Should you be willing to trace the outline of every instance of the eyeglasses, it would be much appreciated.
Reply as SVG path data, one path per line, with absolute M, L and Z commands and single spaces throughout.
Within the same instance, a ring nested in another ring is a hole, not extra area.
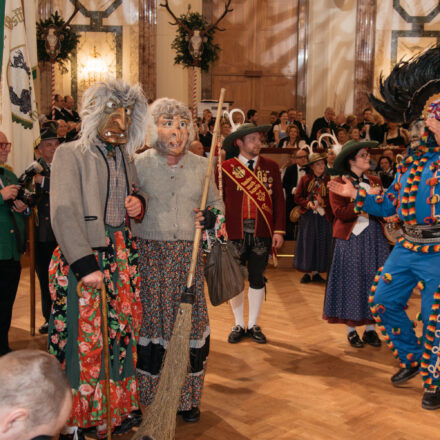
M 11 143 L 9 142 L 0 142 L 0 151 L 9 152 L 11 151 Z
M 368 152 L 364 152 L 357 155 L 361 158 L 364 159 L 370 156 L 370 153 Z

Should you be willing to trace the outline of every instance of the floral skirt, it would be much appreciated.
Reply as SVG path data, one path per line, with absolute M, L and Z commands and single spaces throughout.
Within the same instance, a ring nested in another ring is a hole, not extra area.
M 140 394 L 140 399 L 143 405 L 150 405 L 153 401 L 159 380 L 161 367 L 166 350 L 171 337 L 182 294 L 185 288 L 192 254 L 193 241 L 161 241 L 137 239 L 139 250 L 139 265 L 141 277 L 141 298 L 143 309 L 143 318 L 138 347 L 138 357 L 137 372 Z M 207 306 L 203 290 L 204 284 L 201 256 L 200 251 L 194 279 L 195 283 L 195 301 L 192 308 L 192 319 L 189 345 L 191 365 L 182 390 L 179 410 L 187 410 L 199 406 L 201 397 L 209 349 L 210 335 Z
M 103 344 L 101 325 L 101 309 L 100 290 L 82 288 L 82 293 L 79 298 L 76 291 L 77 281 L 58 246 L 54 252 L 49 269 L 50 290 L 52 301 L 52 310 L 49 326 L 49 352 L 57 358 L 65 371 L 73 391 L 73 406 L 68 425 L 84 428 L 106 425 L 106 407 Z M 95 256 L 104 275 L 107 297 L 110 364 L 110 385 L 112 420 L 112 426 L 118 426 L 131 411 L 139 408 L 135 368 L 137 360 L 137 351 L 136 347 L 142 318 L 142 308 L 139 296 L 139 288 L 140 280 L 137 265 L 138 256 L 136 246 L 128 229 L 106 226 L 107 249 L 102 252 L 95 251 Z

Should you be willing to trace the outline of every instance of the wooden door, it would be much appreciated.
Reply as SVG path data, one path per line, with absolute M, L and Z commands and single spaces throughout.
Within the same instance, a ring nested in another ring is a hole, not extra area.
M 298 0 L 234 0 L 231 5 L 234 10 L 225 17 L 220 26 L 225 28 L 225 32 L 217 32 L 215 38 L 221 48 L 220 57 L 212 68 L 207 83 L 211 85 L 207 87 L 205 76 L 204 98 L 216 98 L 219 94 L 221 86 L 226 88 L 226 100 L 233 101 L 232 107 L 241 108 L 245 113 L 252 107 L 260 113 L 259 123 L 268 122 L 270 112 L 296 106 L 297 66 L 298 47 L 297 43 L 298 21 Z M 214 20 L 224 11 L 224 0 L 211 0 L 210 22 Z M 203 2 L 205 8 L 207 2 Z M 205 95 L 211 92 L 211 96 Z

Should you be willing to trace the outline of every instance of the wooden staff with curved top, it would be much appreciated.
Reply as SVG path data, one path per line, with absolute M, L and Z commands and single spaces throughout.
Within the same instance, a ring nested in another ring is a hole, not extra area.
M 100 289 L 101 295 L 101 306 L 102 328 L 102 339 L 104 355 L 105 388 L 106 405 L 107 421 L 107 440 L 112 440 L 111 410 L 110 385 L 110 359 L 109 354 L 108 331 L 108 321 L 107 302 L 107 298 L 105 286 L 104 282 L 103 282 Z M 83 283 L 81 280 L 77 285 L 77 293 L 78 297 L 81 297 L 81 288 L 83 287 Z

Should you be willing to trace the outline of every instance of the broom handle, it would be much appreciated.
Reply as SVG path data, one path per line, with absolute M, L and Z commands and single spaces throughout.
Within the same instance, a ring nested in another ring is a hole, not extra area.
M 203 211 L 206 207 L 207 200 L 212 172 L 214 156 L 218 135 L 219 137 L 219 131 L 222 108 L 226 89 L 222 88 L 220 94 L 216 118 L 213 135 L 211 143 L 208 165 L 205 178 L 202 196 L 200 204 L 200 210 Z M 187 280 L 187 286 L 188 290 L 192 286 L 194 277 L 196 264 L 202 230 L 197 228 L 195 231 L 191 262 Z
M 112 440 L 111 412 L 110 387 L 110 361 L 109 356 L 108 333 L 107 305 L 107 299 L 105 285 L 103 281 L 100 289 L 101 293 L 102 319 L 102 335 L 104 354 L 105 389 L 106 402 L 107 422 L 107 440 Z M 81 297 L 81 290 L 83 283 L 81 280 L 77 285 L 77 291 L 78 297 Z

